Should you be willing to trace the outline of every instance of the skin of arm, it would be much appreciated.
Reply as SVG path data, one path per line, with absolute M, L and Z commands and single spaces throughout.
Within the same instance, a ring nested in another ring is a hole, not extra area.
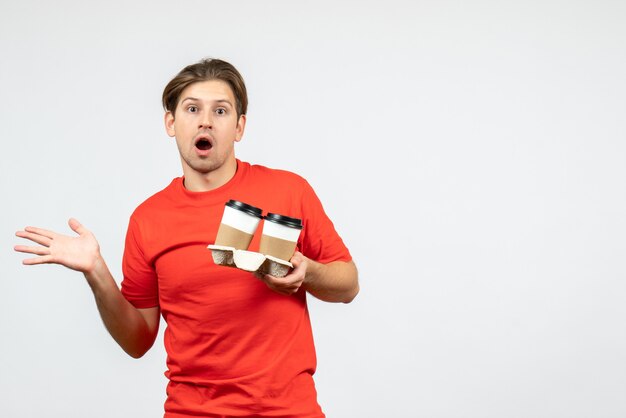
M 19 252 L 36 255 L 37 257 L 23 260 L 24 265 L 49 264 L 58 264 L 83 273 L 93 292 L 99 312 L 107 330 L 124 351 L 134 358 L 142 357 L 152 346 L 158 333 L 160 314 L 159 308 L 137 309 L 124 298 L 100 253 L 99 245 L 93 234 L 74 219 L 70 219 L 69 224 L 70 228 L 77 233 L 77 238 L 34 227 L 27 227 L 22 231 L 17 231 L 16 236 L 27 239 L 40 246 L 32 246 L 18 245 L 13 248 Z
M 280 278 L 269 275 L 260 277 L 270 289 L 286 295 L 294 294 L 302 287 L 311 294 L 321 300 L 329 302 L 338 302 L 349 303 L 355 298 L 359 291 L 358 274 L 355 264 L 351 262 L 337 261 L 326 264 L 319 263 L 304 256 L 301 252 L 296 252 L 290 261 L 294 265 L 294 269 L 287 276 Z
M 152 347 L 158 333 L 160 314 L 159 307 L 143 309 L 138 309 L 125 299 L 108 269 L 101 256 L 99 255 L 96 268 L 91 271 L 83 272 L 93 292 L 99 312 L 106 328 L 123 350 L 133 358 L 140 358 Z

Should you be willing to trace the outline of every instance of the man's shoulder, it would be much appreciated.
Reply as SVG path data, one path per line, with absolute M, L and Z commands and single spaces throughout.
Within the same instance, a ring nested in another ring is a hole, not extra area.
M 267 180 L 275 182 L 295 184 L 308 184 L 304 177 L 292 171 L 276 168 L 272 168 L 258 164 L 250 164 L 246 163 L 249 167 L 249 171 L 252 178 L 263 180 Z
M 150 196 L 137 206 L 132 215 L 132 217 L 140 217 L 145 214 L 162 210 L 172 199 L 179 182 L 182 181 L 180 177 L 173 179 L 166 187 Z

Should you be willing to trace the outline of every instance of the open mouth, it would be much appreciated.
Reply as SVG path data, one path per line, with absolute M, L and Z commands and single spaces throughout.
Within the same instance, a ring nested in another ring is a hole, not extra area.
M 209 150 L 213 147 L 209 139 L 204 138 L 201 138 L 196 141 L 195 146 L 198 149 L 204 151 Z

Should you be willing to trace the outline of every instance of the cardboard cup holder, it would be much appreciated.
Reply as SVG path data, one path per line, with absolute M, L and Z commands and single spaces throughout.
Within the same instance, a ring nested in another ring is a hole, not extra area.
M 265 216 L 262 215 L 262 209 L 243 202 L 231 199 L 226 203 L 216 238 L 215 243 L 206 247 L 211 250 L 214 262 L 219 265 L 238 268 L 246 271 L 272 275 L 276 277 L 285 277 L 293 266 L 287 259 L 291 258 L 296 248 L 298 238 L 303 227 L 301 219 L 273 213 L 269 213 Z M 263 233 L 260 240 L 260 252 L 253 252 L 247 250 L 261 220 L 264 220 Z
M 283 277 L 287 275 L 289 271 L 294 266 L 289 262 L 272 256 L 245 250 L 239 250 L 233 247 L 218 245 L 208 245 L 207 248 L 211 250 L 212 256 L 215 263 L 222 266 L 238 268 L 250 272 L 254 272 L 260 274 L 269 274 L 276 277 Z

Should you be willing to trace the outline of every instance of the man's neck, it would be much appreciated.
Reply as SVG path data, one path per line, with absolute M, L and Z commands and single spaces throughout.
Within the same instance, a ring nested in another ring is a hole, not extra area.
M 194 170 L 187 166 L 183 166 L 184 182 L 184 187 L 188 190 L 194 192 L 201 192 L 210 191 L 218 188 L 229 182 L 234 176 L 237 170 L 237 163 L 234 159 L 225 163 L 219 168 L 208 173 L 201 173 Z

